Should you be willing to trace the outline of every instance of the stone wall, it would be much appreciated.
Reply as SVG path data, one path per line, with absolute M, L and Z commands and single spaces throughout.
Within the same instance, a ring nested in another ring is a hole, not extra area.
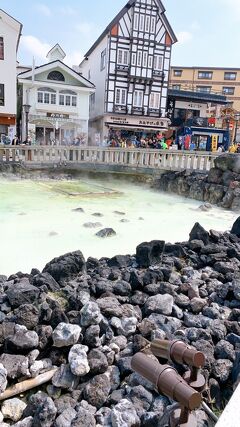
M 226 209 L 239 210 L 240 208 L 240 154 L 225 154 L 214 160 L 214 168 L 211 169 L 208 174 L 187 171 L 177 172 L 168 172 L 155 180 L 154 187 L 160 190 L 173 193 L 190 198 L 217 205 Z

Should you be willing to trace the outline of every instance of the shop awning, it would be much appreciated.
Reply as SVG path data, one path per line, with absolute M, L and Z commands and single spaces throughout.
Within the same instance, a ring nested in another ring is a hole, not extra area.
M 134 123 L 133 125 L 129 124 L 125 125 L 106 122 L 105 125 L 113 129 L 127 130 L 138 131 L 155 131 L 162 130 L 167 131 L 168 129 L 168 127 L 155 126 L 151 126 L 149 127 L 145 125 L 137 125 L 137 127 Z

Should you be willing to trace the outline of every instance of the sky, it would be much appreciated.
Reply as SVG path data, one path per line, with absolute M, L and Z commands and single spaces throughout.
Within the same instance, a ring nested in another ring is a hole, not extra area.
M 31 66 L 33 55 L 38 66 L 46 61 L 46 53 L 58 42 L 67 54 L 65 61 L 70 66 L 79 64 L 84 55 L 104 29 L 119 11 L 128 2 L 126 0 L 13 0 L 0 0 L 0 7 L 23 24 L 23 30 L 18 55 L 19 63 Z M 195 66 L 240 67 L 240 55 L 239 51 L 240 33 L 240 0 L 162 0 L 166 10 L 166 14 L 174 31 L 178 38 L 178 42 L 173 46 L 172 65 Z

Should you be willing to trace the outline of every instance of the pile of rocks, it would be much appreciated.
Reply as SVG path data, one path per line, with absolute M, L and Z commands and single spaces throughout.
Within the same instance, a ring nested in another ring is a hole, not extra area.
M 67 254 L 48 263 L 41 274 L 36 268 L 29 274 L 18 273 L 9 277 L 0 276 L 0 346 L 0 392 L 22 380 L 38 378 L 38 375 L 56 368 L 50 382 L 20 395 L 4 400 L 1 406 L 0 417 L 0 426 L 29 427 L 88 427 L 101 426 L 110 427 L 163 426 L 161 419 L 168 406 L 172 404 L 167 398 L 157 394 L 153 385 L 131 370 L 131 357 L 138 351 L 149 352 L 149 341 L 156 338 L 165 339 L 180 339 L 191 344 L 205 353 L 207 360 L 204 372 L 209 385 L 208 397 L 218 409 L 227 401 L 239 380 L 240 364 L 240 218 L 234 225 L 231 233 L 208 232 L 196 223 L 187 242 L 174 244 L 156 241 L 139 245 L 134 256 L 127 255 L 100 259 L 88 258 L 86 262 L 80 251 Z M 198 410 L 199 426 L 209 426 L 203 411 Z
M 168 172 L 162 175 L 161 178 L 156 180 L 154 184 L 154 187 L 164 191 L 176 193 L 176 194 L 190 198 L 218 205 L 224 208 L 240 211 L 240 154 L 231 154 L 227 153 L 220 156 L 215 159 L 215 167 L 210 170 L 208 174 L 188 171 L 176 172 Z

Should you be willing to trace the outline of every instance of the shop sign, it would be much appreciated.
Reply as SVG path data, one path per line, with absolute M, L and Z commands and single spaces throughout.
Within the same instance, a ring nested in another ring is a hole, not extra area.
M 47 112 L 47 117 L 49 117 L 55 119 L 69 119 L 69 115 L 68 114 L 54 113 Z
M 125 125 L 142 126 L 151 127 L 166 127 L 168 124 L 169 120 L 167 119 L 149 119 L 139 118 L 141 119 L 126 117 L 119 117 L 111 116 L 106 118 L 106 123 L 110 125 L 112 124 Z
M 211 127 L 215 127 L 216 121 L 217 120 L 213 117 L 209 118 L 208 119 L 208 126 Z
M 217 151 L 218 145 L 218 135 L 212 135 L 212 151 L 215 152 Z

